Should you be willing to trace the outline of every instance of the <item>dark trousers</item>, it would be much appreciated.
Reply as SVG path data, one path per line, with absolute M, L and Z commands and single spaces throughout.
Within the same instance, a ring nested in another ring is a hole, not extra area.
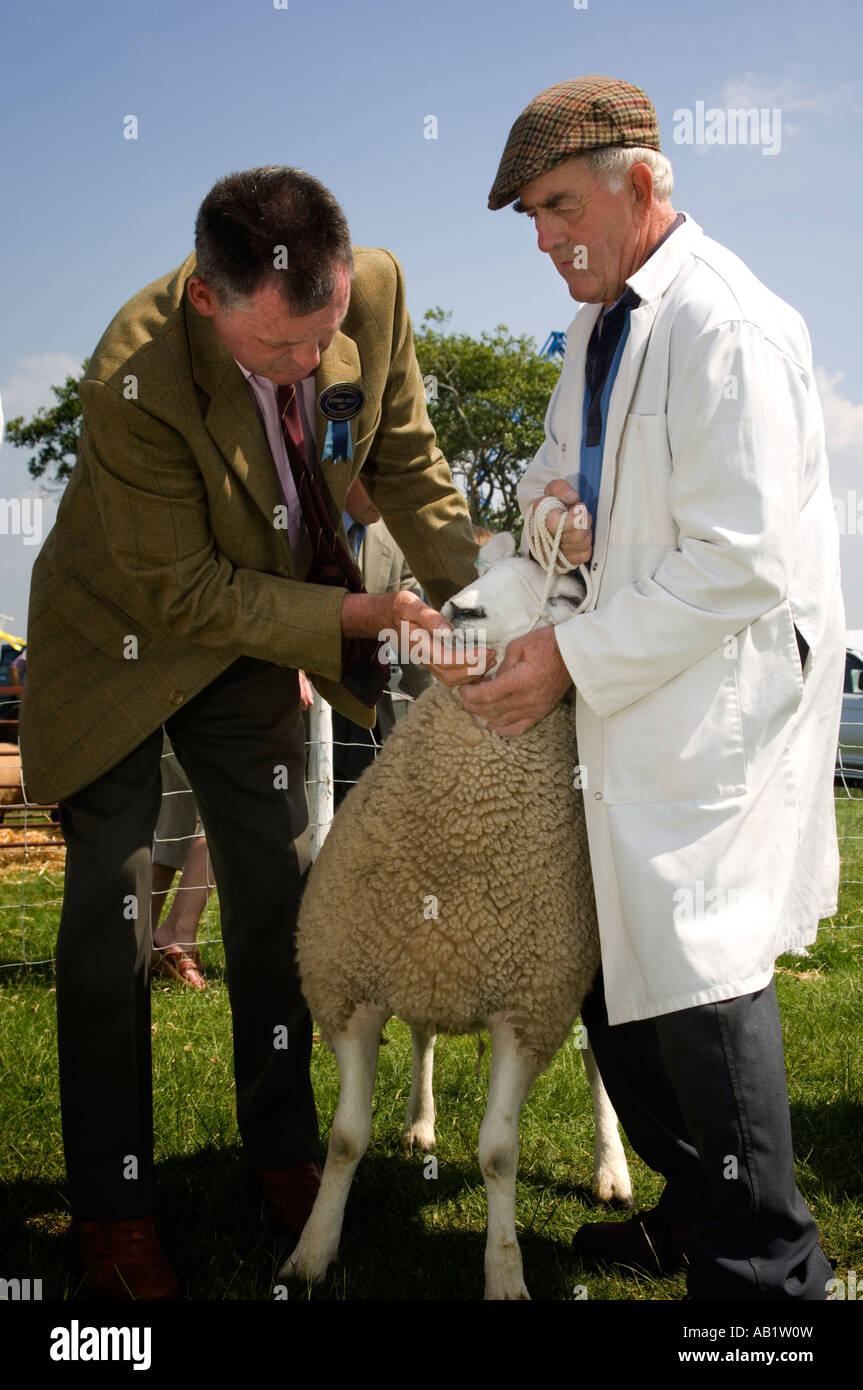
M 366 768 L 374 762 L 381 740 L 380 729 L 368 730 L 356 724 L 337 710 L 332 710 L 334 805 L 336 810 Z
M 817 1227 L 796 1185 L 780 1020 L 774 984 L 753 994 L 613 1027 L 608 1024 L 601 971 L 581 1013 L 610 1098 L 630 1143 L 647 1164 L 667 1179 L 659 1205 L 669 1224 L 691 1228 L 694 1242 L 688 1276 L 688 1292 L 695 1299 L 825 1299 L 832 1268 L 818 1246 Z
M 237 1118 L 247 1157 L 255 1168 L 282 1169 L 320 1156 L 317 1119 L 309 1076 L 312 1030 L 295 963 L 295 923 L 304 880 L 294 843 L 306 826 L 304 732 L 295 671 L 242 657 L 165 723 L 195 796 L 204 823 L 219 896 L 228 985 L 233 1020 Z M 161 727 L 110 772 L 59 805 L 67 850 L 65 891 L 57 948 L 58 1037 L 64 1146 L 73 1212 L 81 1220 L 149 1215 L 154 1208 L 151 1048 L 149 992 L 151 849 L 160 802 Z

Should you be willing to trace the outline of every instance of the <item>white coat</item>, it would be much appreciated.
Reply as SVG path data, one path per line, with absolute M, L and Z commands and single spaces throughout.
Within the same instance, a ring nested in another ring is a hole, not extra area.
M 770 981 L 776 955 L 814 941 L 818 919 L 836 911 L 839 864 L 833 801 L 833 777 L 843 685 L 845 627 L 840 585 L 838 540 L 808 333 L 800 316 L 759 282 L 743 263 L 687 219 L 627 282 L 639 296 L 610 401 L 588 597 L 580 613 L 555 629 L 557 644 L 577 690 L 577 733 L 610 1023 L 622 1023 L 759 990 Z M 564 365 L 547 413 L 545 442 L 518 485 L 523 513 L 550 481 L 578 473 L 586 348 L 600 306 L 584 305 L 570 327 Z M 801 671 L 795 625 L 811 649 Z

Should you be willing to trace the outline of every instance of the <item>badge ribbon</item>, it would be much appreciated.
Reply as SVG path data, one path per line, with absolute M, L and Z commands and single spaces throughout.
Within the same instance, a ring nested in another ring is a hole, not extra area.
M 322 456 L 323 461 L 329 460 L 335 463 L 345 459 L 353 460 L 353 446 L 349 420 L 343 420 L 337 421 L 329 420 Z

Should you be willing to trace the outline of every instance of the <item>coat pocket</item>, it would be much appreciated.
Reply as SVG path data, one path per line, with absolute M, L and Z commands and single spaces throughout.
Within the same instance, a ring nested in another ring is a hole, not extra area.
M 676 547 L 679 539 L 678 528 L 669 510 L 668 491 L 672 476 L 672 458 L 665 414 L 655 415 L 629 414 L 626 419 L 620 443 L 615 474 L 614 501 L 609 524 L 609 545 L 651 547 L 659 546 Z
M 603 795 L 608 805 L 676 801 L 708 801 L 741 796 L 746 792 L 746 759 L 734 661 L 718 648 L 639 701 L 603 720 L 604 756 Z
M 92 644 L 107 656 L 120 660 L 132 660 L 151 641 L 151 634 L 109 599 L 97 593 L 77 574 L 68 570 L 66 576 L 49 597 L 47 605 L 55 614 L 70 624 Z

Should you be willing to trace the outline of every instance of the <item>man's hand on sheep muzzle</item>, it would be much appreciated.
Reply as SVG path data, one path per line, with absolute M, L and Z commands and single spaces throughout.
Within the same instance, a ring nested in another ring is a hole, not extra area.
M 374 595 L 367 594 L 345 595 L 341 610 L 342 633 L 346 636 L 371 637 L 387 641 L 385 634 L 395 634 L 398 660 L 403 664 L 408 660 L 421 665 L 448 687 L 480 679 L 497 662 L 494 649 L 475 646 L 460 647 L 457 643 L 450 647 L 446 640 L 453 632 L 453 628 L 443 617 L 415 594 L 408 591 L 400 591 L 394 594 Z
M 463 689 L 460 694 L 464 707 L 472 714 L 485 720 L 492 731 L 504 736 L 518 735 L 530 729 L 556 707 L 573 682 L 559 652 L 552 627 L 546 627 L 511 641 L 498 674 L 491 680 Z

